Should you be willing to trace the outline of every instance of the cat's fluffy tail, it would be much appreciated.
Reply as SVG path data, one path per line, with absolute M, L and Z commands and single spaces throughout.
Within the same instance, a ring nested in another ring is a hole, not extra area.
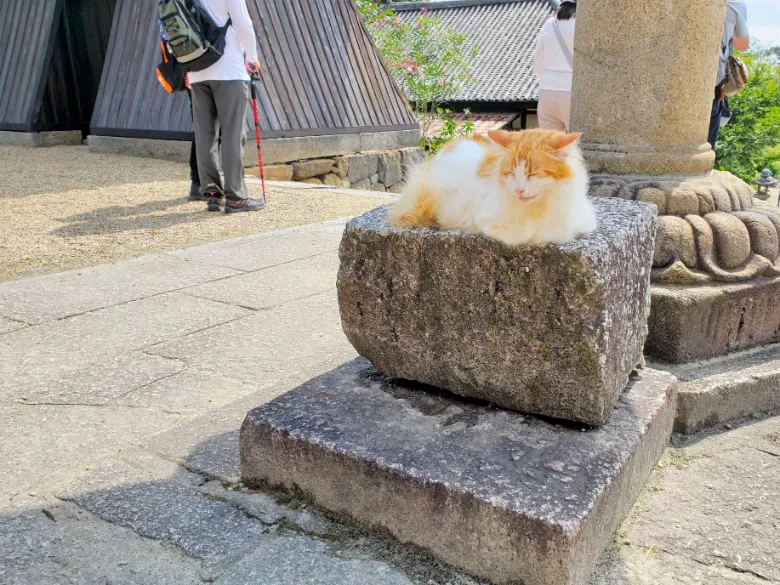
M 436 210 L 436 200 L 435 191 L 429 177 L 427 165 L 423 163 L 414 169 L 409 180 L 406 184 L 399 200 L 392 205 L 389 212 L 390 221 L 395 227 L 416 228 L 430 227 L 435 225 L 437 217 Z

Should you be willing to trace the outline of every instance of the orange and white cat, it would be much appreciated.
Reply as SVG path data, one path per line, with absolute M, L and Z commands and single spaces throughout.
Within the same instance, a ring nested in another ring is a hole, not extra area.
M 597 228 L 595 208 L 587 197 L 588 176 L 577 141 L 580 135 L 536 129 L 516 132 L 496 131 L 451 143 L 432 159 L 416 167 L 400 198 L 390 209 L 390 222 L 399 227 L 419 228 L 434 226 L 487 235 L 509 245 L 556 243 L 561 245 Z

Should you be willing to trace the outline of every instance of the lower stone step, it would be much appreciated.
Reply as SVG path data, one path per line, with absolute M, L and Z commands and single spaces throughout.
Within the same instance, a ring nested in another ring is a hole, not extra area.
M 504 410 L 428 387 L 395 382 L 377 374 L 367 361 L 360 358 L 307 383 L 248 414 L 241 432 L 242 480 L 249 486 L 282 488 L 310 500 L 334 514 L 423 547 L 446 562 L 498 584 L 553 585 L 578 585 L 584 582 L 636 498 L 668 442 L 674 419 L 676 380 L 666 373 L 645 369 L 628 384 L 609 423 L 596 429 L 576 424 L 567 424 Z
M 692 434 L 709 427 L 738 420 L 751 415 L 769 412 L 780 409 L 780 343 L 735 353 L 721 357 L 682 364 L 667 364 L 648 360 L 648 365 L 656 369 L 663 370 L 677 377 L 680 381 L 674 430 L 679 433 Z

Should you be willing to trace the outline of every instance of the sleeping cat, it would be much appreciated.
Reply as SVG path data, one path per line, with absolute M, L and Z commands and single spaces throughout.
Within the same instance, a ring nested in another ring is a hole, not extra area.
M 412 228 L 436 226 L 487 235 L 509 245 L 554 243 L 563 244 L 596 229 L 595 209 L 586 195 L 588 188 L 588 175 L 576 142 L 580 135 L 535 129 L 516 132 L 496 131 L 451 143 L 431 160 L 418 166 L 414 171 L 399 200 L 390 209 L 390 219 L 395 226 Z

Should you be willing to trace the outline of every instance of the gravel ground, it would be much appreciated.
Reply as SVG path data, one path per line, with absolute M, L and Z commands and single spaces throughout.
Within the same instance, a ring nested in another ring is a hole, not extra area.
M 383 200 L 366 193 L 292 187 L 288 184 L 267 185 L 269 204 L 264 212 L 230 215 L 206 213 L 204 203 L 188 203 L 189 175 L 187 165 L 159 160 L 91 153 L 84 147 L 57 147 L 36 149 L 0 146 L 0 258 L 0 281 L 121 260 L 149 253 L 183 248 L 208 242 L 360 214 L 381 204 Z M 260 196 L 260 183 L 249 182 L 250 196 Z

